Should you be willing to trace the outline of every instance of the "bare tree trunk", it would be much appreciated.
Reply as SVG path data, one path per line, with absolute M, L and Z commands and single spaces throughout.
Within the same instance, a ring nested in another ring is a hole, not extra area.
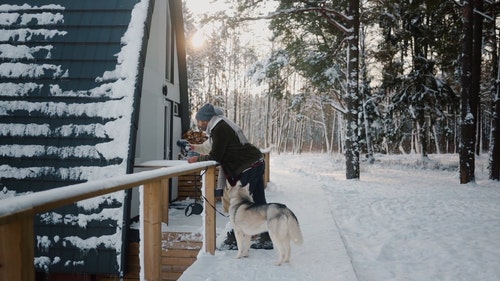
M 419 139 L 419 152 L 422 158 L 427 158 L 428 156 L 427 148 L 428 144 L 427 139 L 427 134 L 428 128 L 427 130 L 428 125 L 425 119 L 424 113 L 420 112 L 418 116 L 417 123 L 417 135 Z
M 332 147 L 332 151 L 333 153 L 334 139 L 336 131 L 337 113 L 338 112 L 333 112 L 332 125 L 331 129 L 330 142 Z
M 340 136 L 338 139 L 338 147 L 339 153 L 344 153 L 344 149 L 343 145 L 342 145 L 345 138 L 345 132 L 343 124 L 344 124 L 344 119 L 342 114 L 339 114 L 338 117 L 337 127 L 338 129 L 338 135 Z
M 437 154 L 441 154 L 441 150 L 439 141 L 437 132 L 436 127 L 435 125 L 432 125 L 433 134 L 434 138 L 434 142 L 436 147 L 436 152 Z
M 492 123 L 492 136 L 490 148 L 490 158 L 489 162 L 490 174 L 489 178 L 492 180 L 500 180 L 500 87 L 497 86 L 496 96 L 494 102 L 494 111 Z M 499 77 L 497 81 L 500 81 L 500 75 Z
M 309 138 L 310 138 L 309 151 L 310 152 L 312 152 L 314 147 L 314 140 L 312 126 L 310 120 L 306 119 L 305 122 L 305 128 L 307 129 Z
M 489 166 L 490 171 L 489 179 L 500 181 L 500 89 L 499 85 L 500 79 L 500 63 L 499 54 L 500 50 L 497 45 L 496 33 L 493 31 L 494 36 L 493 45 L 497 48 L 494 53 L 494 64 L 495 66 L 493 71 L 494 75 L 493 79 L 497 78 L 494 83 L 495 88 L 493 92 L 493 99 L 491 129 L 490 147 Z M 494 28 L 495 24 L 492 25 Z
M 326 149 L 328 153 L 331 153 L 331 146 L 329 140 L 328 132 L 327 127 L 327 120 L 324 109 L 323 104 L 321 100 L 318 100 L 318 106 L 320 110 L 321 121 L 319 122 L 318 122 L 321 126 L 323 130 L 324 139 L 325 141 Z
M 270 143 L 269 132 L 270 123 L 271 113 L 270 99 L 270 95 L 267 95 L 267 101 L 265 104 L 265 120 L 264 124 L 265 124 L 264 128 L 265 132 L 264 137 L 264 145 L 266 148 L 269 147 Z
M 472 62 L 472 70 L 471 83 L 472 95 L 476 97 L 472 101 L 472 112 L 476 114 L 474 119 L 476 128 L 475 152 L 477 156 L 480 154 L 481 142 L 481 119 L 480 94 L 481 69 L 482 49 L 482 42 L 483 36 L 482 32 L 483 22 L 483 0 L 468 0 L 474 2 L 474 6 L 473 8 L 475 12 L 473 14 L 473 39 Z
M 281 120 L 282 109 L 281 105 L 281 101 L 277 101 L 277 108 L 275 118 L 273 124 L 273 130 L 272 130 L 274 137 L 274 141 L 277 151 L 282 152 L 281 141 L 281 137 L 283 133 L 283 126 L 280 124 Z
M 287 113 L 286 103 L 284 99 L 281 102 L 279 107 L 280 109 L 276 127 L 279 133 L 279 136 L 277 140 L 278 146 L 280 147 L 280 151 L 286 151 L 287 147 L 287 141 L 288 125 L 289 127 L 288 122 L 286 122 L 288 114 Z
M 350 31 L 348 35 L 347 58 L 347 94 L 345 100 L 345 104 L 347 109 L 346 118 L 346 132 L 345 145 L 346 167 L 346 179 L 359 179 L 360 175 L 359 162 L 359 136 L 358 132 L 359 128 L 358 123 L 359 99 L 359 28 L 360 24 L 359 15 L 359 0 L 349 0 L 348 14 L 351 19 L 349 23 L 349 27 Z
M 290 138 L 291 127 L 292 127 L 289 120 L 288 116 L 285 116 L 285 114 L 283 114 L 283 118 L 282 120 L 287 120 L 286 123 L 283 121 L 284 123 L 285 131 L 285 135 L 284 135 L 282 140 L 284 145 L 284 151 L 286 152 L 288 148 L 288 141 Z
M 482 145 L 483 139 L 482 135 L 483 131 L 483 119 L 481 107 L 482 106 L 478 105 L 477 115 L 476 130 L 476 138 L 475 153 L 478 157 L 481 154 L 482 150 Z
M 419 138 L 418 140 L 419 134 L 418 136 L 419 127 L 417 122 L 413 122 L 412 124 L 416 127 L 416 129 L 412 129 L 411 134 L 411 139 L 410 154 L 412 153 L 417 154 L 420 152 L 418 144 L 419 142 Z
M 460 163 L 459 167 L 460 173 L 460 183 L 463 184 L 476 181 L 474 173 L 475 169 L 475 157 L 474 153 L 475 141 L 475 123 L 474 118 L 477 107 L 474 107 L 471 83 L 472 65 L 473 33 L 473 6 L 471 2 L 465 1 L 463 4 L 463 39 L 461 84 L 462 88 L 461 93 L 461 133 L 459 157 L 460 157 Z
M 295 152 L 299 154 L 302 152 L 302 148 L 304 133 L 303 119 L 305 118 L 300 118 L 300 119 L 296 121 L 296 134 L 293 138 L 295 142 Z
M 373 164 L 375 160 L 374 157 L 373 146 L 371 140 L 371 135 L 369 123 L 366 108 L 366 100 L 364 100 L 363 103 L 363 115 L 365 131 L 365 135 L 367 151 L 367 157 L 368 163 Z

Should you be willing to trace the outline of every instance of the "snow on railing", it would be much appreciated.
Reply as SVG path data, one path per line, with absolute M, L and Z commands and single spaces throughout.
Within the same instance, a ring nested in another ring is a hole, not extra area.
M 161 187 L 171 178 L 207 169 L 204 183 L 206 199 L 209 203 L 215 205 L 216 164 L 215 160 L 162 168 L 67 186 L 0 200 L 0 280 L 34 280 L 34 217 L 37 213 L 41 213 L 82 200 L 114 192 L 143 186 L 143 201 L 140 206 L 148 206 L 142 210 L 141 224 L 143 231 L 141 242 L 141 249 L 144 249 L 143 262 L 144 266 L 141 270 L 146 280 L 161 280 L 161 232 L 162 210 Z M 215 254 L 215 210 L 211 208 L 204 208 L 205 242 L 204 249 L 211 254 Z

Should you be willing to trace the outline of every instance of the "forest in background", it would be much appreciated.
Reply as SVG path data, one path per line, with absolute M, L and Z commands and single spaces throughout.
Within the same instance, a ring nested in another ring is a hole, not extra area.
M 271 148 L 277 152 L 293 152 L 316 151 L 345 153 L 350 148 L 372 162 L 374 153 L 419 153 L 424 158 L 430 153 L 461 153 L 460 148 L 471 144 L 463 139 L 465 130 L 473 135 L 472 156 L 488 152 L 493 159 L 496 128 L 498 121 L 498 27 L 496 23 L 500 4 L 495 1 L 454 1 L 408 0 L 386 1 L 359 0 L 322 1 L 312 0 L 282 1 L 241 0 L 227 2 L 227 9 L 195 16 L 185 8 L 186 38 L 191 38 L 203 29 L 205 40 L 202 46 L 187 44 L 189 85 L 191 106 L 194 111 L 206 102 L 211 102 L 223 108 L 227 116 L 243 127 L 251 142 L 262 148 Z M 269 36 L 263 37 L 250 28 L 257 21 L 269 30 Z M 348 65 L 356 62 L 356 73 Z M 473 123 L 474 131 L 466 126 Z M 350 42 L 355 36 L 358 42 Z

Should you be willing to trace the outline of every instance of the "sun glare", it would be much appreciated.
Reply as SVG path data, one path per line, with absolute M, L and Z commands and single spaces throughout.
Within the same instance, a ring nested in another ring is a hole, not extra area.
M 203 46 L 205 41 L 205 37 L 202 31 L 198 31 L 192 36 L 191 41 L 191 43 L 194 48 L 199 48 Z

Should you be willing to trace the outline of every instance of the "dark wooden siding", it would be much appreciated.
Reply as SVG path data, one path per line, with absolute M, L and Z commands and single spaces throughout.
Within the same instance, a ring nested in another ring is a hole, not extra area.
M 118 93 L 116 85 L 131 77 L 113 77 L 109 79 L 98 79 L 106 73 L 114 71 L 118 65 L 117 55 L 125 44 L 121 41 L 129 25 L 132 10 L 139 0 L 90 0 L 86 1 L 64 0 L 25 0 L 19 1 L 3 0 L 0 16 L 0 58 L 0 192 L 0 199 L 27 192 L 34 192 L 125 173 L 129 168 L 130 133 L 123 136 L 117 133 L 116 126 L 123 126 L 124 133 L 130 130 L 135 102 L 135 81 L 129 83 L 133 86 Z M 41 271 L 63 272 L 118 273 L 124 269 L 120 266 L 124 221 L 127 206 L 125 193 L 118 193 L 113 195 L 70 206 L 39 215 L 36 221 L 36 268 Z M 20 54 L 8 57 L 8 48 Z M 139 60 L 139 54 L 122 59 Z

